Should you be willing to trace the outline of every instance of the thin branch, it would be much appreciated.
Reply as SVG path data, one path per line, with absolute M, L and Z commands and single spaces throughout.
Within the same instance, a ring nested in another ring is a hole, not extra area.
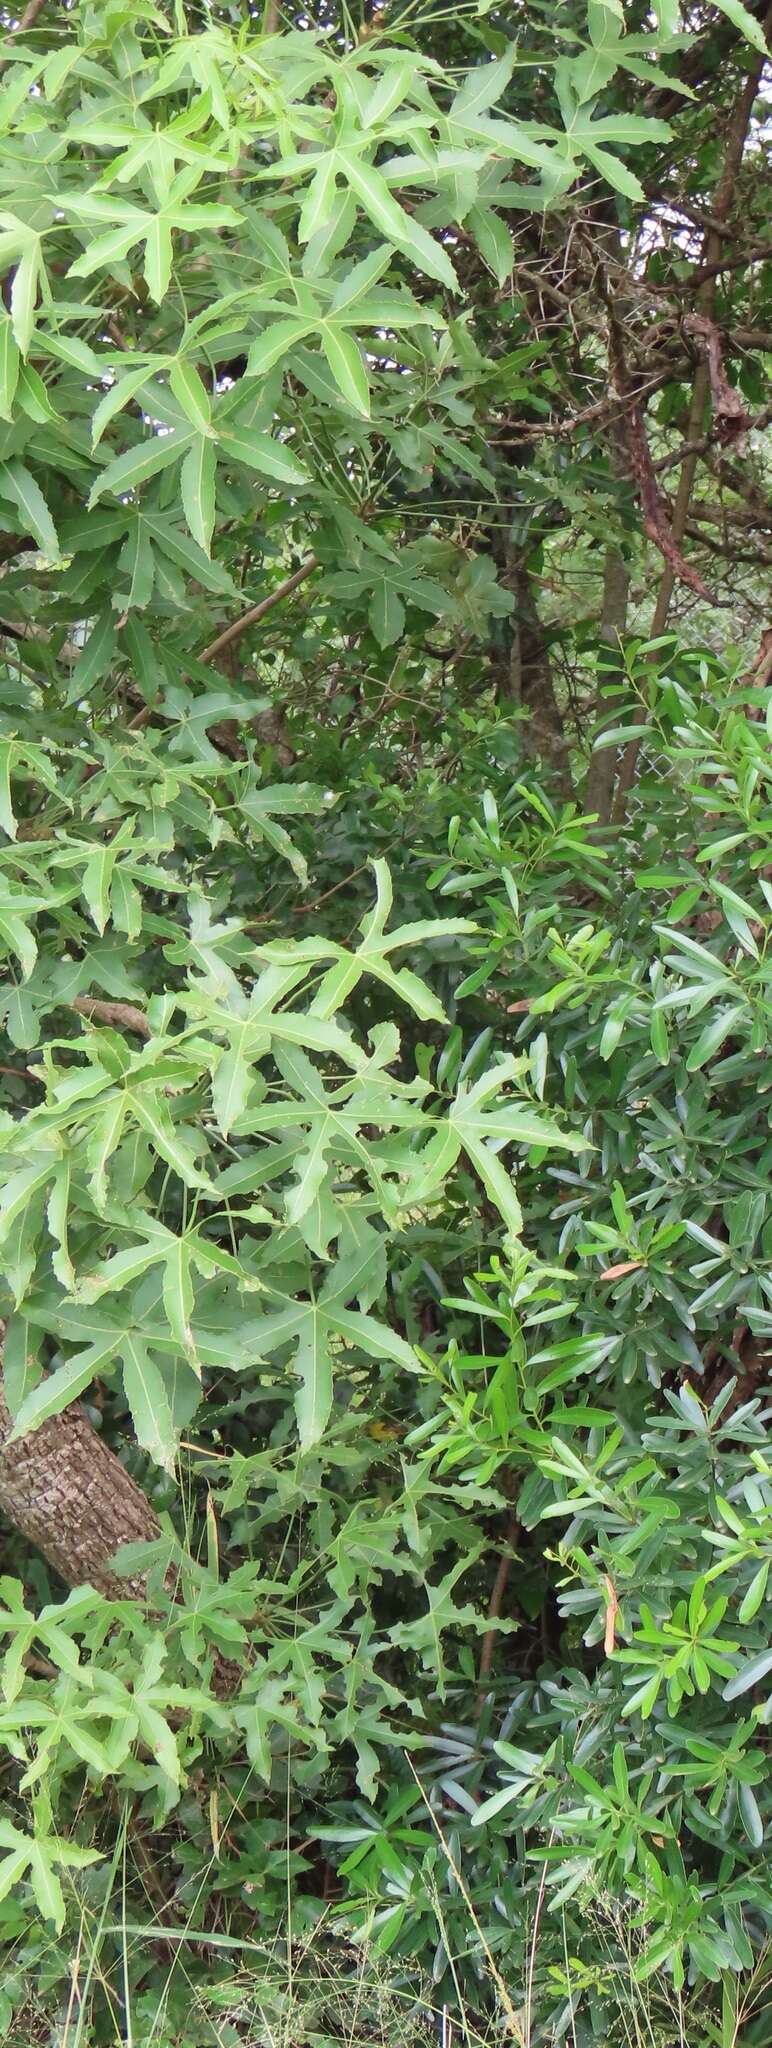
M 257 623 L 296 589 L 319 567 L 319 559 L 315 553 L 311 553 L 296 572 L 284 580 L 273 592 L 234 621 L 203 649 L 197 659 L 203 663 L 213 661 L 221 651 L 239 638 L 253 625 Z
M 738 172 L 741 166 L 759 86 L 767 58 L 760 52 L 751 66 L 730 118 L 724 161 L 712 209 L 716 223 L 727 223 L 732 208 Z M 671 530 L 678 549 L 687 528 L 699 456 L 695 449 L 682 463 Z M 688 421 L 684 438 L 688 444 L 702 439 L 705 411 L 710 393 L 709 367 L 703 356 L 696 366 Z M 612 817 L 615 823 L 621 822 L 625 815 L 627 796 L 636 776 L 641 741 L 633 738 L 623 750 Z M 665 630 L 676 580 L 673 563 L 667 561 L 661 578 L 649 637 L 655 641 Z M 697 290 L 697 312 L 712 320 L 716 301 L 716 274 L 712 274 Z M 700 269 L 712 270 L 721 257 L 721 238 L 715 226 L 706 233 Z M 763 28 L 767 42 L 772 30 L 772 6 L 768 6 Z
M 48 0 L 28 0 L 28 4 L 25 8 L 21 17 L 15 28 L 9 32 L 14 35 L 21 34 L 34 27 Z
M 124 1002 L 84 997 L 77 997 L 70 1006 L 86 1019 L 129 1031 L 149 1040 L 153 1033 L 144 1012 L 135 1006 Z
M 509 1521 L 504 1546 L 501 1552 L 488 1607 L 488 1620 L 490 1624 L 483 1638 L 478 1671 L 478 1684 L 482 1685 L 488 1677 L 491 1671 L 498 1632 L 495 1624 L 499 1617 L 514 1558 L 514 1548 L 519 1536 L 519 1522 L 513 1512 Z

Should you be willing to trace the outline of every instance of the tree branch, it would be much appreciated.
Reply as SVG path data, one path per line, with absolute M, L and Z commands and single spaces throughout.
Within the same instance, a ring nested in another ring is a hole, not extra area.
M 35 25 L 48 0 L 29 0 L 18 23 L 10 32 L 14 36 L 25 32 Z
M 133 1005 L 124 1002 L 84 997 L 77 997 L 70 1006 L 86 1019 L 132 1032 L 148 1040 L 152 1035 L 151 1028 L 143 1011 Z
M 488 1622 L 494 1624 L 498 1619 L 514 1559 L 514 1548 L 519 1536 L 519 1522 L 513 1512 L 508 1523 L 504 1547 L 501 1552 L 488 1607 Z M 483 1638 L 478 1670 L 478 1685 L 482 1685 L 490 1674 L 498 1631 L 493 1624 L 487 1630 Z
M 319 567 L 319 559 L 315 553 L 311 553 L 296 572 L 287 578 L 270 594 L 223 630 L 198 656 L 199 661 L 206 663 L 214 660 L 216 656 L 253 625 L 257 623 L 304 582 Z
M 726 223 L 732 207 L 737 176 L 741 165 L 757 93 L 767 58 L 759 51 L 752 64 L 730 120 L 723 165 L 712 210 L 715 224 L 706 234 L 699 271 L 707 270 L 709 275 L 696 293 L 696 310 L 709 321 L 713 318 L 716 298 L 717 270 L 722 251 L 720 227 Z M 695 446 L 682 464 L 671 530 L 678 549 L 686 530 L 699 455 Z M 703 355 L 696 366 L 685 443 L 698 443 L 703 436 L 705 410 L 710 391 L 709 367 Z M 614 822 L 621 822 L 625 813 L 627 796 L 635 778 L 641 743 L 640 739 L 630 740 L 622 757 L 613 812 Z M 674 564 L 667 562 L 660 582 L 649 638 L 656 640 L 666 628 L 675 582 Z M 766 9 L 764 29 L 767 42 L 772 28 L 772 5 Z

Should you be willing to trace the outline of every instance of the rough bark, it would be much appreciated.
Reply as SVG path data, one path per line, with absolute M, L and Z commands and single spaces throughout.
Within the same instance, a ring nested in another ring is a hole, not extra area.
M 0 1509 L 40 1552 L 70 1587 L 88 1583 L 110 1597 L 140 1596 L 144 1581 L 120 1577 L 113 1568 L 114 1555 L 124 1543 L 157 1539 L 161 1529 L 151 1503 L 94 1429 L 81 1406 L 73 1405 L 12 1444 L 8 1442 L 13 1424 L 0 1382 Z
M 523 727 L 523 744 L 528 751 L 539 753 L 550 765 L 558 783 L 566 792 L 570 791 L 569 748 L 563 720 L 555 693 L 548 647 L 528 568 L 520 550 L 508 549 L 504 561 L 498 558 L 499 579 L 515 598 L 514 611 L 505 625 L 508 629 L 506 646 L 496 662 L 498 694 L 522 706 L 529 716 Z

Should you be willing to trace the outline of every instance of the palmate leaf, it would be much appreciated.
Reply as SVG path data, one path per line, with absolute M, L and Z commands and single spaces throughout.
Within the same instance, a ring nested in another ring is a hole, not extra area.
M 44 1919 L 51 1921 L 58 1932 L 63 1928 L 66 1907 L 56 1867 L 82 1869 L 100 1860 L 100 1852 L 37 1830 L 34 1838 L 25 1834 L 8 1820 L 1 1820 L 0 1825 L 0 1847 L 10 1852 L 0 1864 L 0 1897 L 4 1897 L 27 1871 L 38 1909 Z
M 74 0 L 1 47 L 6 189 L 25 214 L 0 220 L 7 309 L 0 308 L 0 448 L 4 575 L 0 763 L 2 1015 L 9 1027 L 0 1204 L 6 1393 L 33 1472 L 66 1405 L 105 1379 L 104 1434 L 155 1503 L 168 1507 L 180 1435 L 191 1477 L 149 1564 L 154 1597 L 52 1614 L 3 1592 L 0 1739 L 18 1804 L 33 1792 L 35 1836 L 4 1836 L 0 1891 L 20 1890 L 7 1924 L 110 1901 L 112 1878 L 71 1899 L 52 1843 L 91 1836 L 103 1778 L 116 1772 L 127 1848 L 124 2005 L 142 2031 L 132 1974 L 136 1815 L 178 1859 L 163 1896 L 205 1865 L 204 1931 L 250 1915 L 255 1885 L 270 1928 L 278 1801 L 300 1844 L 341 1801 L 342 1911 L 420 1963 L 431 1836 L 402 1756 L 406 1726 L 423 1708 L 459 1841 L 480 1816 L 492 1832 L 491 1883 L 519 1856 L 512 1940 L 536 1918 L 542 1871 L 607 1903 L 616 1926 L 646 1890 L 639 1958 L 667 1961 L 693 1918 L 690 1986 L 704 2019 L 701 1971 L 721 1984 L 728 2041 L 766 1916 L 759 1872 L 764 1825 L 766 1448 L 754 1404 L 711 1407 L 704 1340 L 750 1325 L 768 1335 L 764 1127 L 766 757 L 763 722 L 718 701 L 706 650 L 644 649 L 649 771 L 638 788 L 594 906 L 597 836 L 560 795 L 541 804 L 533 763 L 515 785 L 526 708 L 489 702 L 496 625 L 514 605 L 492 559 L 511 542 L 536 590 L 557 536 L 570 584 L 622 535 L 632 574 L 641 544 L 630 493 L 613 488 L 603 408 L 567 454 L 608 312 L 575 220 L 617 190 L 623 253 L 635 267 L 640 152 L 652 219 L 679 164 L 706 219 L 721 160 L 697 120 L 677 142 L 625 112 L 638 91 L 680 90 L 665 36 L 631 35 L 622 0 L 594 1 L 552 48 L 543 9 L 528 30 L 442 20 L 425 59 L 411 47 L 411 21 L 363 40 L 219 11 Z M 685 1718 L 667 1721 L 667 1676 L 627 1687 L 616 1646 L 656 1578 L 655 1613 L 690 1591 L 690 1559 L 710 1540 L 744 1641 L 718 1669 L 698 1650 Z M 570 319 L 557 297 L 535 353 L 509 236 L 513 209 L 533 220 L 566 193 L 544 245 L 580 269 Z M 472 1652 L 494 1626 L 515 1505 L 530 1561 L 507 1590 L 529 1639 L 498 1667 L 514 1744 L 495 1748 Z M 588 1635 L 562 1670 L 542 1644 L 549 1728 L 532 1683 L 548 1523 L 573 1521 L 560 1607 Z M 177 1685 L 175 1673 L 218 1647 L 243 1667 L 243 1706 Z M 640 850 L 682 893 L 663 944 L 632 898 Z M 434 864 L 478 908 L 479 926 L 424 916 Z M 668 455 L 686 351 L 657 282 L 673 376 L 657 425 Z M 266 700 L 284 705 L 295 760 L 266 787 L 258 767 L 277 745 Z M 565 1974 L 561 1914 L 541 1919 L 545 1985 Z M 382 864 L 365 917 L 367 853 L 391 845 L 399 868 L 396 914 Z M 729 265 L 722 332 L 743 334 L 744 277 Z M 688 936 L 714 888 L 723 916 L 695 957 Z M 448 1939 L 475 1995 L 474 1963 L 451 1897 Z M 525 1757 L 533 1811 L 495 1776 Z M 738 188 L 753 220 L 757 149 L 750 140 Z M 586 1127 L 599 1146 L 590 1174 L 566 1152 Z M 243 1782 L 241 1748 L 266 1781 L 258 1815 Z M 410 1699 L 378 1676 L 393 1639 Z M 714 62 L 710 8 L 683 19 Z M 714 1526 L 715 1442 L 731 1519 Z M 583 619 L 581 660 L 596 685 L 597 632 Z M 708 820 L 710 886 L 701 881 L 699 819 Z M 590 2025 L 571 1965 L 577 2039 Z M 353 1751 L 372 1812 L 353 1806 Z M 640 677 L 638 640 L 625 636 L 623 668 Z M 592 1409 L 576 1385 L 590 1371 L 603 1383 Z M 205 1495 L 224 1478 L 233 1523 Z M 435 1714 L 451 1671 L 452 1731 Z M 467 814 L 490 780 L 476 843 Z M 599 1979 L 583 1919 L 590 2000 Z M 554 634 L 577 635 L 558 598 Z M 664 1803 L 678 1802 L 679 1860 Z M 146 2011 L 157 2006 L 148 1943 Z M 161 1578 L 177 1562 L 166 1616 Z
M 459 290 L 457 277 L 452 262 L 444 249 L 419 222 L 409 215 L 395 198 L 381 172 L 358 155 L 341 152 L 341 167 L 356 197 L 373 223 L 385 237 L 410 255 L 412 261 L 455 292 Z
M 440 938 L 472 932 L 476 927 L 467 919 L 429 920 L 405 926 L 387 935 L 384 928 L 394 899 L 387 863 L 379 860 L 372 863 L 376 884 L 376 905 L 361 922 L 362 941 L 355 952 L 349 953 L 339 946 L 329 948 L 337 955 L 336 964 L 324 975 L 311 1006 L 312 1014 L 328 1018 L 344 1005 L 364 974 L 371 974 L 402 998 L 421 1020 L 444 1021 L 444 1011 L 437 998 L 411 969 L 393 969 L 387 956 L 393 951 L 430 938 Z
M 333 1398 L 333 1360 L 343 1344 L 352 1345 L 369 1357 L 389 1360 L 411 1372 L 417 1370 L 417 1360 L 410 1344 L 371 1314 L 346 1306 L 365 1284 L 374 1257 L 370 1247 L 333 1267 L 317 1299 L 307 1302 L 290 1302 L 254 1324 L 254 1342 L 265 1357 L 287 1344 L 291 1351 L 291 1369 L 301 1379 L 294 1402 L 301 1445 L 308 1449 L 321 1438 L 330 1416 Z
M 510 1056 L 483 1075 L 469 1088 L 461 1087 L 449 1113 L 450 1124 L 508 1229 L 515 1236 L 519 1236 L 522 1226 L 522 1215 L 512 1179 L 497 1155 L 503 1145 L 542 1146 L 575 1152 L 590 1149 L 589 1141 L 575 1133 L 565 1131 L 540 1108 L 532 1109 L 530 1103 L 506 1097 L 502 1092 L 507 1082 L 519 1078 L 520 1063 Z
M 97 269 L 110 268 L 123 259 L 138 244 L 144 245 L 144 277 L 151 296 L 157 304 L 164 299 L 169 287 L 173 258 L 173 229 L 194 232 L 198 227 L 236 227 L 243 217 L 233 207 L 184 203 L 184 198 L 198 181 L 198 171 L 195 165 L 180 173 L 171 186 L 168 198 L 157 213 L 149 213 L 133 204 L 94 192 L 77 195 L 68 194 L 64 202 L 69 213 L 85 223 L 111 222 L 106 231 L 94 237 L 84 252 L 70 264 L 69 275 L 73 277 L 90 277 Z
M 210 1184 L 206 1176 L 195 1164 L 196 1153 L 191 1135 L 176 1125 L 164 1096 L 151 1085 L 141 1089 L 126 1090 L 129 1104 L 137 1121 L 150 1140 L 156 1154 L 168 1164 L 187 1188 L 207 1188 Z
M 436 1676 L 440 1699 L 446 1696 L 448 1676 L 444 1644 L 450 1630 L 488 1626 L 488 1618 L 479 1616 L 474 1606 L 469 1601 L 458 1607 L 453 1596 L 458 1582 L 476 1562 L 482 1546 L 476 1546 L 450 1569 L 437 1584 L 426 1581 L 423 1588 L 427 1602 L 426 1611 L 414 1621 L 397 1623 L 390 1633 L 397 1647 L 417 1650 L 424 1666 Z
M 239 796 L 239 809 L 258 836 L 263 838 L 279 856 L 288 861 L 299 881 L 305 885 L 307 878 L 307 863 L 304 855 L 291 838 L 282 821 L 289 816 L 319 815 L 320 809 L 330 801 L 324 792 L 307 784 L 287 785 L 265 785 L 256 783 Z

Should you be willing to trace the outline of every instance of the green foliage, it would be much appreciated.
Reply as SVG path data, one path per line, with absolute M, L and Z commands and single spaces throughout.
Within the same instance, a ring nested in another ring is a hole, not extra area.
M 587 185 L 625 235 L 673 135 L 650 110 L 684 41 L 672 5 L 644 22 L 613 3 L 526 12 L 516 40 L 491 8 L 422 26 L 261 21 L 238 11 L 80 1 L 1 45 L 0 330 L 0 1009 L 5 1100 L 0 1117 L 0 1271 L 7 1464 L 75 1400 L 156 1509 L 158 1534 L 120 1553 L 125 1597 L 62 1583 L 12 1530 L 0 1590 L 0 1935 L 9 1962 L 0 2037 L 103 2043 L 417 2041 L 438 2024 L 494 2039 L 502 2017 L 526 2048 L 680 2040 L 694 2048 L 762 2048 L 772 1906 L 764 1860 L 770 1815 L 772 1482 L 765 1401 L 772 1308 L 769 1172 L 772 689 L 732 658 L 626 634 L 600 654 L 597 624 L 573 620 L 561 643 L 593 695 L 597 756 L 641 740 L 644 767 L 622 824 L 607 829 L 566 785 L 566 758 L 533 762 L 544 728 L 500 681 L 527 616 L 510 549 L 525 543 L 542 567 L 552 518 L 575 520 L 574 550 L 629 543 L 630 499 L 548 437 L 506 477 L 491 425 L 514 403 L 537 428 L 570 379 L 563 291 L 555 351 L 510 281 L 519 222 L 544 233 Z M 756 49 L 759 23 L 729 0 L 719 12 Z

